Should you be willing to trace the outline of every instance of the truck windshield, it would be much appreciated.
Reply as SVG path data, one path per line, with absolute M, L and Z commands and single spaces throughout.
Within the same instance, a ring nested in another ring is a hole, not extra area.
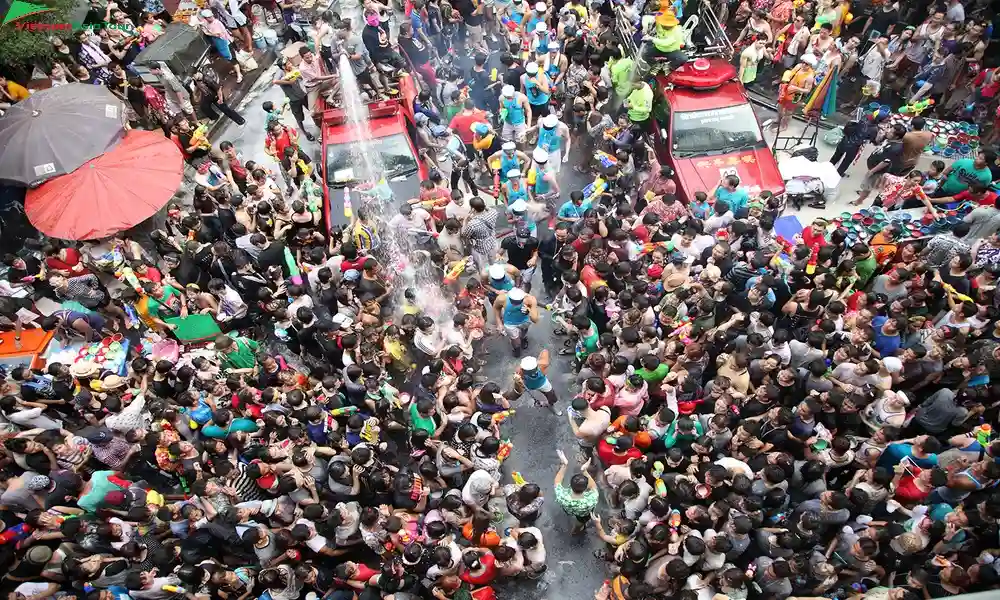
M 762 143 L 763 139 L 752 108 L 748 103 L 724 108 L 698 111 L 676 112 L 672 115 L 673 129 L 672 141 L 674 154 L 689 157 L 705 155 L 722 154 L 741 149 L 752 148 Z
M 400 133 L 371 140 L 371 151 L 376 152 L 380 155 L 386 179 L 409 175 L 418 170 L 418 165 L 404 134 Z M 344 186 L 355 182 L 362 173 L 359 167 L 363 150 L 358 142 L 351 142 L 342 144 L 329 145 L 326 150 L 327 184 L 333 186 Z

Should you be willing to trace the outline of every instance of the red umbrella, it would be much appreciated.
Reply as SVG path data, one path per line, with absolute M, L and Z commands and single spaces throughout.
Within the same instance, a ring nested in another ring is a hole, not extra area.
M 169 201 L 180 185 L 183 173 L 183 157 L 178 147 L 159 132 L 130 130 L 119 145 L 102 155 L 85 163 L 73 172 L 53 179 L 26 193 L 25 210 L 29 220 L 40 231 L 55 238 L 75 240 L 103 238 L 135 226 L 153 215 Z

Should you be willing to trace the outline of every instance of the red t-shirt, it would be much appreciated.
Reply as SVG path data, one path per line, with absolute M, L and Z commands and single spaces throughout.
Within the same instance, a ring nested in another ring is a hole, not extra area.
M 968 200 L 978 203 L 981 206 L 987 206 L 992 207 L 995 205 L 998 195 L 994 192 L 990 190 L 986 191 L 981 198 L 975 199 L 969 190 L 964 190 L 953 197 L 956 202 L 960 202 Z
M 487 123 L 486 113 L 477 109 L 468 114 L 464 110 L 456 114 L 452 119 L 449 126 L 465 144 L 472 144 L 474 139 L 474 135 L 471 128 L 474 123 Z
M 606 441 L 603 437 L 598 444 L 597 450 L 598 456 L 604 465 L 607 467 L 626 464 L 630 458 L 640 458 L 644 455 L 638 448 L 632 447 L 623 455 L 616 454 L 613 446 Z
M 929 497 L 930 491 L 925 491 L 920 489 L 914 484 L 921 471 L 920 467 L 910 466 L 909 468 L 913 475 L 904 475 L 899 481 L 894 494 L 894 498 L 902 504 L 918 504 L 922 503 Z
M 487 585 L 495 579 L 497 572 L 495 564 L 495 558 L 491 552 L 480 556 L 480 561 L 484 569 L 480 575 L 474 575 L 467 569 L 463 567 L 460 578 L 471 585 L 476 586 Z
M 341 271 L 346 272 L 349 270 L 355 270 L 362 271 L 365 260 L 368 260 L 364 257 L 360 257 L 353 261 L 352 261 L 345 258 L 341 263 Z
M 802 240 L 804 245 L 810 247 L 814 254 L 814 258 L 819 249 L 826 245 L 825 232 L 818 234 L 813 233 L 812 227 L 805 227 L 802 232 Z

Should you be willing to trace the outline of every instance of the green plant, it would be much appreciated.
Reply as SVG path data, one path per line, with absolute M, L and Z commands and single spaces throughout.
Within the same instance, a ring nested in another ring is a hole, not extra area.
M 43 70 L 47 69 L 54 52 L 49 38 L 57 32 L 22 29 L 18 29 L 13 22 L 0 27 L 0 72 L 21 73 L 29 75 L 33 66 L 42 66 Z M 32 23 L 68 23 L 75 4 L 74 0 L 42 0 L 45 5 L 53 7 L 54 11 L 28 17 Z M 59 32 L 64 35 L 69 32 Z

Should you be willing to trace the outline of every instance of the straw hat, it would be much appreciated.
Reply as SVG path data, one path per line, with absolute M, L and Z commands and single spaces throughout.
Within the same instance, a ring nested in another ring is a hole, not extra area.
M 76 378 L 88 378 L 96 376 L 100 371 L 100 367 L 97 363 L 90 361 L 76 361 L 70 368 L 70 374 Z
M 675 27 L 680 24 L 673 12 L 665 11 L 656 15 L 656 24 L 665 27 Z
M 664 292 L 672 292 L 682 287 L 687 280 L 687 278 L 684 274 L 676 273 L 667 277 L 666 281 L 664 283 Z
M 125 379 L 117 375 L 109 375 L 102 380 L 101 383 L 102 390 L 112 390 L 119 389 L 125 386 L 127 382 Z

